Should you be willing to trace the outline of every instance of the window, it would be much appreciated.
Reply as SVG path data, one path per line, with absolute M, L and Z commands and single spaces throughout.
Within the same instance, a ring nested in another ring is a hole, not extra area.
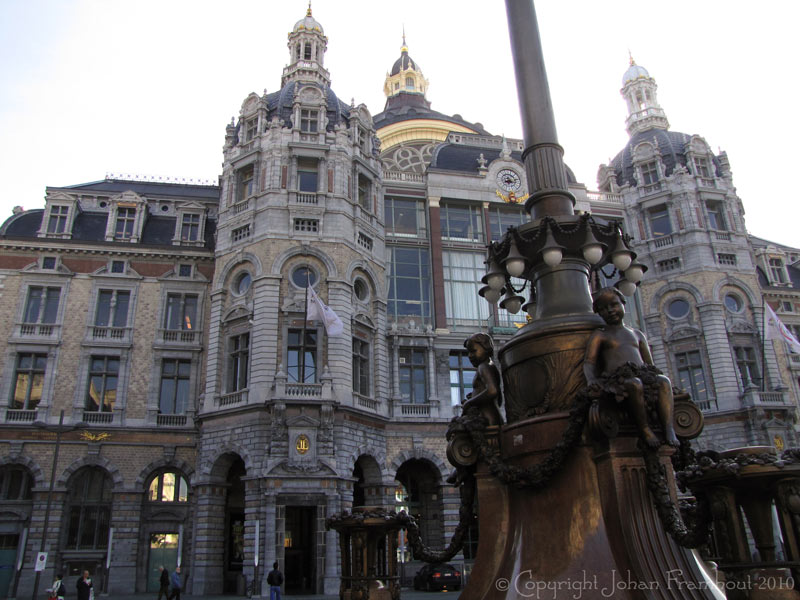
M 164 359 L 162 363 L 159 403 L 159 413 L 164 414 L 184 414 L 188 405 L 191 364 L 190 360 Z
M 426 226 L 425 211 L 423 203 L 415 200 L 387 196 L 384 201 L 385 209 L 385 225 L 387 235 L 407 237 L 424 237 L 426 233 Z
M 658 270 L 661 272 L 665 272 L 680 269 L 680 258 L 674 257 L 657 262 Z
M 182 219 L 181 238 L 182 241 L 190 241 L 194 242 L 199 240 L 200 220 L 200 214 L 184 214 Z
M 311 268 L 304 265 L 296 268 L 292 271 L 291 278 L 294 285 L 301 288 L 305 288 L 309 285 L 313 286 L 317 280 L 317 273 Z
M 705 157 L 693 157 L 694 169 L 696 175 L 704 178 L 710 178 L 711 176 L 708 159 Z
M 782 301 L 781 304 L 781 308 L 782 312 L 794 312 L 794 306 L 792 302 L 788 301 Z
M 19 353 L 17 357 L 12 397 L 10 405 L 11 409 L 26 410 L 32 410 L 36 408 L 42 399 L 47 355 L 34 353 Z
M 300 113 L 300 128 L 302 132 L 311 133 L 315 133 L 318 131 L 319 111 L 310 109 L 301 109 Z
M 679 383 L 681 388 L 689 392 L 693 400 L 698 404 L 708 402 L 708 391 L 701 356 L 699 351 L 690 351 L 675 354 L 675 359 Z
M 245 142 L 249 142 L 255 138 L 257 134 L 257 127 L 258 121 L 257 117 L 253 117 L 255 118 L 248 119 L 245 124 Z
M 317 161 L 308 159 L 298 159 L 298 191 L 314 193 L 318 191 L 318 165 Z
M 151 502 L 188 502 L 188 485 L 186 480 L 180 473 L 173 471 L 167 471 L 160 474 L 153 478 L 148 488 L 147 500 Z
M 69 488 L 68 497 L 69 506 L 66 549 L 72 550 L 77 549 L 102 549 L 107 548 L 112 496 L 112 484 L 111 479 L 104 470 L 95 467 L 82 469 L 76 476 Z
M 232 242 L 237 242 L 246 239 L 250 237 L 250 226 L 249 224 L 242 227 L 232 230 Z
M 734 350 L 735 357 L 743 389 L 756 386 L 760 383 L 761 379 L 755 351 L 752 347 L 748 347 L 736 346 Z
M 31 286 L 28 291 L 23 318 L 23 323 L 39 323 L 48 324 L 55 323 L 57 319 L 61 288 L 49 287 Z
M 247 388 L 248 382 L 249 354 L 249 333 L 243 333 L 229 338 L 228 362 L 228 369 L 227 392 L 233 392 Z
M 18 466 L 8 466 L 0 469 L 0 501 L 23 501 L 32 499 L 32 488 L 33 482 L 29 473 L 25 468 Z
M 780 258 L 769 258 L 769 267 L 772 283 L 785 284 L 786 282 L 786 275 L 782 259 Z
M 60 234 L 65 232 L 69 208 L 69 206 L 53 205 L 50 210 L 50 215 L 48 223 L 47 233 Z
M 136 213 L 136 209 L 133 207 L 125 207 L 120 205 L 117 210 L 115 232 L 114 239 L 125 240 L 131 239 L 133 235 Z
M 360 246 L 369 251 L 371 251 L 373 247 L 373 239 L 359 231 L 357 241 Z
M 234 292 L 240 295 L 245 293 L 249 290 L 252 283 L 252 277 L 249 272 L 245 271 L 240 274 L 236 279 L 234 287 Z
M 310 42 L 305 42 L 304 45 L 304 60 L 311 60 L 312 56 L 312 46 Z
M 735 266 L 737 263 L 737 258 L 735 254 L 723 253 L 717 253 L 717 260 L 718 264 L 728 266 Z
M 130 302 L 130 291 L 114 290 L 100 290 L 98 297 L 94 325 L 98 327 L 115 327 L 119 328 L 126 327 Z
M 288 329 L 288 347 L 287 352 L 288 378 L 290 382 L 311 383 L 316 383 L 317 379 L 316 359 L 317 355 L 317 329 Z
M 179 264 L 178 275 L 181 277 L 192 277 L 192 264 Z
M 388 307 L 390 318 L 409 317 L 417 317 L 421 323 L 427 323 L 430 319 L 430 289 L 431 282 L 430 277 L 429 254 L 426 249 L 391 247 L 391 264 L 389 276 L 389 282 Z
M 473 391 L 473 381 L 476 370 L 469 361 L 467 353 L 463 351 L 452 351 L 449 356 L 450 393 L 452 406 L 460 405 L 465 398 Z
M 640 170 L 642 178 L 642 185 L 651 185 L 658 182 L 659 178 L 658 167 L 656 161 L 651 161 L 641 165 Z
M 254 185 L 255 181 L 254 170 L 254 165 L 250 164 L 237 171 L 237 192 L 236 201 L 241 201 L 251 196 L 254 192 Z
M 473 325 L 477 322 L 488 320 L 489 312 L 489 305 L 477 294 L 481 285 L 481 278 L 485 273 L 484 255 L 473 252 L 460 252 L 444 251 L 442 255 L 446 313 L 449 323 L 456 325 Z
M 741 299 L 738 295 L 734 294 L 727 294 L 724 298 L 724 304 L 728 310 L 734 313 L 739 313 L 743 307 L 743 303 Z
M 362 127 L 357 127 L 356 132 L 357 139 L 357 143 L 362 152 L 366 153 L 368 150 L 368 139 L 366 130 Z
M 318 220 L 314 219 L 294 219 L 294 231 L 299 232 L 310 232 L 314 233 L 318 232 Z
M 528 214 L 522 210 L 505 210 L 495 206 L 489 208 L 489 226 L 491 239 L 495 241 L 500 240 L 506 232 L 510 226 L 517 227 L 530 221 Z
M 371 212 L 371 196 L 370 192 L 371 188 L 371 181 L 365 176 L 362 174 L 358 174 L 358 204 L 365 210 Z
M 120 274 L 125 273 L 125 261 L 118 261 L 116 260 L 111 262 L 111 272 L 116 274 Z
M 407 403 L 423 404 L 428 402 L 427 391 L 425 357 L 425 350 L 417 349 L 404 348 L 399 350 L 399 379 L 401 396 Z
M 51 270 L 55 269 L 56 265 L 56 257 L 48 256 L 42 257 L 42 269 L 46 269 Z
M 115 404 L 117 389 L 120 361 L 118 357 L 108 356 L 92 356 L 90 360 L 89 383 L 85 407 L 86 411 L 112 412 Z
M 673 230 L 671 224 L 668 210 L 666 205 L 660 205 L 650 209 L 648 212 L 651 231 L 653 237 L 658 237 L 671 234 Z
M 676 319 L 685 317 L 689 314 L 690 306 L 686 300 L 682 299 L 675 299 L 668 304 L 667 308 L 667 312 L 669 316 Z
M 406 77 L 406 89 L 409 90 L 413 91 L 415 88 L 415 82 L 413 77 Z
M 440 210 L 442 240 L 473 242 L 483 242 L 483 231 L 481 211 L 480 206 L 472 205 L 462 205 L 442 204 Z
M 164 329 L 171 330 L 191 330 L 195 328 L 196 319 L 198 304 L 198 296 L 194 294 L 169 293 L 167 299 L 164 323 Z
M 352 343 L 352 360 L 353 382 L 353 391 L 363 396 L 371 396 L 370 381 L 370 356 L 369 343 L 361 339 L 353 338 Z
M 708 223 L 708 228 L 718 230 L 727 230 L 722 205 L 720 202 L 715 202 L 709 201 L 706 203 Z

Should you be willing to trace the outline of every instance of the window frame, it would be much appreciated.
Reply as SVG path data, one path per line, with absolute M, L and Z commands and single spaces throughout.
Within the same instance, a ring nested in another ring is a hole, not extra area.
M 14 410 L 35 410 L 43 405 L 43 401 L 47 382 L 48 362 L 48 354 L 40 352 L 17 352 L 15 358 L 8 402 L 8 407 Z M 28 374 L 25 395 L 22 406 L 17 406 L 17 388 L 19 387 L 21 374 L 23 375 Z M 41 379 L 41 385 L 38 386 L 40 391 L 38 399 L 35 400 L 35 404 L 31 405 L 31 395 L 36 386 L 34 382 L 38 374 Z M 21 365 L 23 357 L 30 357 L 31 361 L 30 367 L 24 367 Z M 43 359 L 44 363 L 43 367 L 39 367 L 39 359 Z
M 369 339 L 365 339 L 365 335 L 359 335 L 357 331 L 352 338 L 352 373 L 353 389 L 354 393 L 367 398 L 372 398 L 373 394 L 372 377 L 372 345 Z
M 192 360 L 187 358 L 182 358 L 167 356 L 161 356 L 160 362 L 158 396 L 158 414 L 181 415 L 185 415 L 189 406 L 191 396 L 192 382 Z M 165 401 L 165 391 L 164 384 L 165 380 L 174 382 L 172 398 L 166 400 L 171 400 L 172 406 L 172 411 L 164 411 Z M 185 381 L 185 397 L 183 403 L 182 410 L 178 405 L 178 398 L 180 394 L 180 383 Z M 173 374 L 165 374 L 165 366 L 169 363 L 174 363 L 176 368 Z M 189 371 L 183 376 L 180 366 L 185 364 Z
M 320 119 L 320 110 L 315 108 L 300 108 L 299 118 L 300 126 L 300 131 L 304 133 L 313 134 L 319 133 Z
M 312 384 L 320 382 L 321 370 L 321 329 L 317 327 L 304 327 L 300 326 L 289 326 L 285 328 L 285 353 L 287 381 L 291 383 Z M 303 330 L 306 336 L 313 335 L 313 345 L 309 345 L 308 340 L 303 347 L 303 339 L 298 337 L 298 343 L 291 343 L 292 334 L 303 335 Z M 313 360 L 313 364 L 310 381 L 308 377 L 308 367 L 306 361 L 309 354 Z M 293 353 L 297 354 L 296 374 L 292 374 L 292 363 Z M 303 381 L 299 379 L 301 367 L 303 372 Z
M 423 324 L 432 323 L 432 301 L 431 254 L 428 248 L 420 247 L 390 246 L 387 304 L 387 311 L 389 319 L 396 322 L 417 319 Z M 406 283 L 416 281 L 416 290 L 418 297 L 403 296 L 399 294 L 399 284 Z M 399 253 L 412 253 L 416 253 L 416 261 L 413 263 L 409 261 L 398 263 L 396 259 Z M 419 306 L 419 311 L 409 311 L 399 312 L 400 304 L 414 306 Z M 404 266 L 399 274 L 398 265 Z M 415 274 L 410 274 L 412 268 L 416 270 Z
M 64 511 L 65 527 L 64 549 L 68 551 L 72 550 L 83 551 L 102 550 L 107 548 L 109 531 L 113 506 L 113 480 L 108 472 L 100 467 L 84 467 L 75 474 L 68 487 L 66 503 L 68 509 Z M 91 545 L 84 545 L 86 516 L 95 511 L 94 526 L 89 525 L 93 530 L 92 541 Z M 91 490 L 87 489 L 92 485 L 92 477 L 95 473 L 101 476 L 99 499 L 91 498 Z M 78 517 L 74 544 L 69 543 L 73 537 L 73 517 L 77 510 Z M 79 498 L 76 489 L 81 482 L 83 488 Z
M 711 399 L 710 389 L 710 382 L 706 371 L 703 354 L 699 349 L 673 352 L 673 363 L 675 366 L 676 379 L 683 389 L 689 392 L 692 398 L 695 403 L 710 403 Z M 696 376 L 698 372 L 702 378 L 704 389 L 701 389 L 698 385 L 698 379 Z M 681 375 L 685 373 L 685 377 Z
M 652 238 L 666 237 L 676 232 L 672 222 L 668 205 L 664 203 L 647 208 L 647 220 Z M 655 223 L 666 223 L 668 231 L 661 231 L 656 229 Z
M 485 240 L 485 227 L 482 206 L 478 204 L 467 203 L 465 202 L 441 201 L 440 206 L 441 240 L 447 242 L 477 244 L 483 244 Z M 455 226 L 457 211 L 466 211 L 467 223 L 466 236 L 451 235 L 451 223 Z
M 400 396 L 405 403 L 410 404 L 429 404 L 430 400 L 429 396 L 430 392 L 428 382 L 427 348 L 409 347 L 402 347 L 398 349 L 398 386 L 400 390 Z M 420 382 L 415 379 L 420 372 L 424 390 L 424 400 L 419 400 L 416 387 Z M 404 373 L 408 373 L 407 380 L 409 393 L 407 395 L 403 392 L 404 382 Z M 415 357 L 421 357 L 421 362 L 414 362 Z M 406 361 L 407 357 L 411 359 L 410 362 Z
M 163 306 L 162 329 L 165 331 L 200 331 L 200 320 L 198 316 L 202 314 L 201 298 L 202 294 L 194 291 L 172 290 L 166 290 L 164 295 Z M 175 297 L 179 298 L 179 316 L 180 328 L 175 328 L 169 327 L 170 323 L 171 309 L 170 300 Z M 195 302 L 193 315 L 194 321 L 190 318 L 186 328 L 187 320 L 186 302 L 188 298 L 193 298 Z
M 448 366 L 450 386 L 450 397 L 452 406 L 460 406 L 466 397 L 468 393 L 472 393 L 474 378 L 477 373 L 477 369 L 471 364 L 468 358 L 468 353 L 464 350 L 450 350 L 448 358 Z M 467 383 L 466 377 L 469 373 L 471 377 Z M 456 379 L 454 382 L 454 374 Z
M 226 355 L 225 366 L 226 377 L 225 378 L 225 393 L 228 394 L 247 390 L 250 382 L 250 363 L 251 349 L 250 330 L 233 332 L 228 334 L 226 340 L 225 351 Z M 242 340 L 246 340 L 246 345 L 241 345 Z
M 33 499 L 32 492 L 35 481 L 30 471 L 24 466 L 17 464 L 7 464 L 0 466 L 0 504 L 29 502 Z M 12 486 L 14 474 L 19 474 L 18 494 L 14 497 L 9 497 Z
M 384 217 L 386 236 L 405 238 L 428 238 L 427 217 L 427 213 L 424 202 L 420 199 L 402 196 L 390 195 L 384 195 Z M 398 220 L 396 215 L 401 214 L 405 210 L 410 210 L 413 212 L 415 221 L 413 234 L 409 231 L 411 227 L 405 227 L 403 231 L 398 231 L 396 224 Z
M 190 487 L 187 479 L 181 472 L 176 469 L 163 469 L 154 474 L 149 480 L 146 486 L 145 498 L 147 503 L 159 505 L 166 504 L 183 505 L 189 503 Z M 175 479 L 174 491 L 172 500 L 164 500 L 164 477 L 169 474 L 174 475 Z M 153 499 L 153 484 L 156 483 L 155 499 Z M 180 492 L 185 489 L 185 496 Z
M 61 298 L 63 290 L 63 286 L 56 286 L 38 282 L 28 284 L 26 288 L 24 304 L 20 322 L 26 324 L 42 324 L 49 325 L 60 324 L 62 303 Z M 34 302 L 32 294 L 33 290 L 39 290 L 42 292 L 35 310 L 36 314 L 34 316 Z M 52 317 L 47 314 L 54 311 Z M 55 292 L 55 301 L 52 297 Z
M 738 379 L 741 389 L 745 390 L 757 387 L 761 384 L 763 376 L 759 362 L 759 356 L 754 347 L 750 345 L 739 345 L 732 346 L 732 351 L 737 370 Z
M 122 375 L 123 359 L 120 355 L 89 354 L 88 373 L 83 411 L 94 413 L 114 413 L 117 406 Z M 103 384 L 99 396 L 103 403 L 96 403 L 92 397 L 91 391 L 95 377 L 101 377 Z M 112 360 L 117 362 L 116 371 L 110 370 L 109 364 Z M 95 368 L 95 361 L 103 361 L 103 369 Z M 112 391 L 110 404 L 106 402 L 106 395 Z M 106 385 L 113 378 L 113 388 Z M 98 407 L 94 408 L 89 403 L 95 403 Z

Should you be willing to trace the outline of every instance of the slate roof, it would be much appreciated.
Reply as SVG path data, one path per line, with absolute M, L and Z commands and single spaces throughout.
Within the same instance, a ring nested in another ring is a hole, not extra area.
M 470 123 L 457 114 L 450 116 L 431 109 L 430 104 L 422 94 L 402 91 L 397 94 L 388 98 L 384 110 L 373 117 L 374 126 L 378 129 L 399 122 L 417 119 L 430 119 L 454 123 L 468 128 L 477 133 L 485 135 L 492 135 L 479 123 Z
M 402 71 L 410 69 L 419 70 L 418 66 L 413 59 L 409 56 L 407 51 L 401 51 L 401 55 L 395 62 L 391 70 L 391 75 L 395 75 Z
M 487 165 L 501 156 L 500 150 L 458 144 L 442 143 L 435 149 L 431 160 L 430 168 L 435 169 L 473 173 L 477 173 L 478 159 L 482 153 Z M 568 183 L 578 183 L 571 169 L 565 165 Z M 511 158 L 522 163 L 522 154 L 518 151 L 511 151 Z

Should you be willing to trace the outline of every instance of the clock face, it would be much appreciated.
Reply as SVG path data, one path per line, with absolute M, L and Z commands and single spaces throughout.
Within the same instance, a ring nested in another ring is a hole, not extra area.
M 497 177 L 497 182 L 500 188 L 506 191 L 517 191 L 521 185 L 521 180 L 518 174 L 512 170 L 508 169 L 503 169 L 498 172 Z

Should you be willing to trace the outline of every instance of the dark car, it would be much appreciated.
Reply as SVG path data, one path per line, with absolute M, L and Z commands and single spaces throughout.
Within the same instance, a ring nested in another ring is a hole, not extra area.
M 437 590 L 459 590 L 461 585 L 461 572 L 449 564 L 428 564 L 418 571 L 414 578 L 413 585 L 415 590 L 423 589 L 428 591 Z

